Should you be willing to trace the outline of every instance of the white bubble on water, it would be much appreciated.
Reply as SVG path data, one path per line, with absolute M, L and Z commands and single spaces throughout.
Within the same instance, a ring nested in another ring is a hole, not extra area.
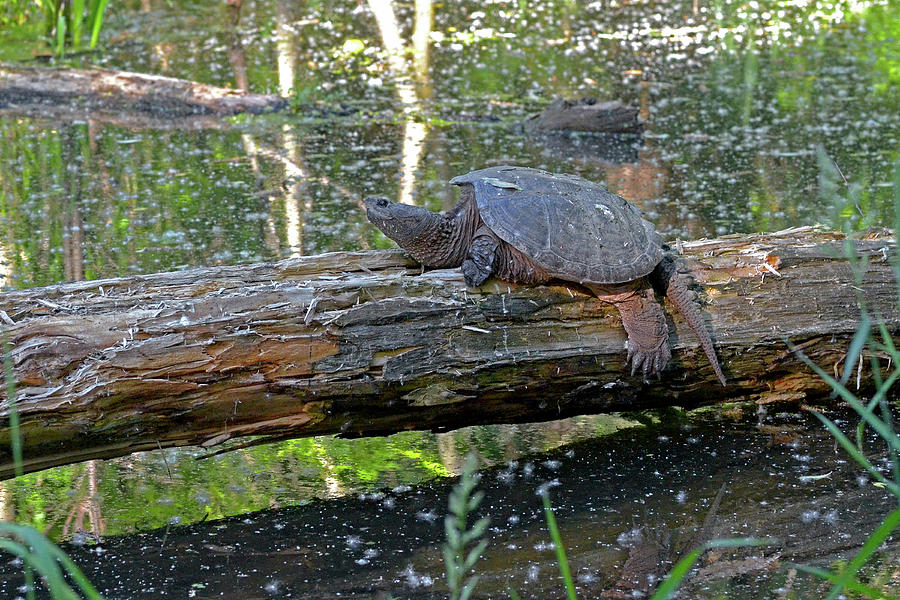
M 425 521 L 429 523 L 432 523 L 439 519 L 439 515 L 434 511 L 429 509 L 428 511 L 420 511 L 416 513 L 416 518 L 419 520 Z
M 803 511 L 800 515 L 800 520 L 804 523 L 808 524 L 816 520 L 820 517 L 819 511 L 814 509 Z

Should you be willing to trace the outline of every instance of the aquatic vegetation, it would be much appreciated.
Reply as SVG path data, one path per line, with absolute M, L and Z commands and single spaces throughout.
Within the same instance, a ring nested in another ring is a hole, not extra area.
M 549 492 L 545 491 L 541 496 L 549 532 L 554 543 L 554 548 L 559 566 L 561 577 L 565 585 L 568 600 L 577 600 L 577 597 L 571 572 L 567 558 L 562 538 L 551 505 L 549 498 Z
M 34 598 L 35 575 L 45 584 L 54 600 L 75 600 L 86 597 L 92 600 L 101 600 L 101 595 L 67 555 L 38 531 L 29 526 L 6 523 L 0 523 L 0 550 L 13 555 L 20 561 L 24 571 L 26 598 Z M 73 580 L 81 595 L 67 582 L 66 575 Z
M 20 27 L 27 21 L 34 16 L 36 12 L 40 9 L 40 4 L 29 0 L 0 0 L 0 24 L 8 26 Z
M 109 0 L 74 0 L 67 2 L 60 0 L 37 0 L 33 2 L 22 0 L 1 0 L 0 5 L 0 22 L 8 26 L 20 28 L 26 25 L 29 21 L 42 20 L 43 38 L 56 56 L 62 56 L 68 48 L 76 51 L 81 50 L 87 36 L 88 49 L 96 49 Z
M 475 490 L 479 478 L 476 473 L 477 459 L 473 453 L 467 455 L 459 482 L 450 493 L 448 504 L 450 513 L 445 519 L 446 542 L 443 547 L 443 554 L 448 587 L 451 593 L 450 600 L 467 600 L 473 592 L 478 581 L 478 575 L 467 576 L 489 543 L 484 537 L 490 518 L 482 517 L 469 527 L 467 522 L 469 515 L 478 508 L 484 496 L 483 492 Z
M 861 294 L 858 300 L 861 311 L 860 326 L 849 344 L 841 376 L 832 375 L 793 346 L 794 352 L 830 386 L 832 390 L 856 412 L 860 419 L 853 440 L 834 421 L 821 412 L 814 412 L 845 452 L 876 481 L 900 500 L 900 435 L 896 433 L 891 404 L 891 392 L 900 377 L 900 353 L 886 324 L 876 315 L 869 314 Z M 873 598 L 893 598 L 882 591 L 858 580 L 859 573 L 900 525 L 900 507 L 890 512 L 853 557 L 835 572 L 803 565 L 795 567 L 833 584 L 825 600 L 834 600 L 849 591 Z M 844 221 L 843 228 L 850 233 L 855 229 L 853 222 L 865 217 L 865 213 L 858 211 L 861 193 L 860 187 L 847 182 L 829 160 L 823 149 L 819 153 L 821 192 L 838 208 L 837 216 Z M 869 458 L 873 451 L 866 448 L 866 431 L 875 431 L 887 453 L 889 469 L 877 468 Z M 895 164 L 893 192 L 894 200 L 894 231 L 900 231 L 900 160 Z M 858 396 L 861 375 L 867 359 L 876 391 L 869 399 Z M 860 279 L 865 272 L 865 262 L 856 259 L 854 271 Z M 891 257 L 896 274 L 900 275 L 900 259 L 896 254 Z M 849 238 L 844 249 L 847 256 L 856 257 Z M 897 280 L 898 305 L 900 303 L 900 276 Z M 888 365 L 882 364 L 886 356 Z

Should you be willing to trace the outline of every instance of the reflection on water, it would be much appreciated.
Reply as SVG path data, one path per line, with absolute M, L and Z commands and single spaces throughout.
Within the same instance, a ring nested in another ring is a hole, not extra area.
M 238 11 L 191 10 L 191 30 L 180 24 L 185 8 L 159 6 L 145 19 L 128 12 L 131 33 L 95 58 L 110 65 L 289 95 L 297 111 L 200 131 L 132 129 L 93 118 L 64 126 L 34 118 L 0 118 L 0 202 L 6 225 L 4 248 L 11 286 L 42 285 L 73 277 L 79 268 L 87 278 L 219 263 L 232 263 L 390 244 L 366 223 L 358 199 L 373 192 L 442 209 L 454 203 L 445 181 L 469 169 L 507 162 L 576 173 L 601 181 L 642 207 L 666 236 L 694 237 L 781 228 L 831 220 L 841 212 L 818 199 L 815 148 L 822 144 L 847 178 L 863 187 L 858 227 L 887 223 L 892 165 L 898 143 L 898 112 L 889 40 L 898 18 L 881 7 L 811 17 L 796 7 L 760 28 L 746 7 L 723 4 L 722 14 L 666 4 L 605 9 L 600 3 L 545 2 L 534 6 L 414 3 L 409 6 L 374 0 L 366 4 L 245 3 Z M 639 106 L 648 126 L 643 138 L 606 138 L 594 136 L 528 136 L 519 121 L 558 95 L 614 98 Z M 152 49 L 168 48 L 162 61 Z
M 401 180 L 398 201 L 409 204 L 413 203 L 414 187 L 417 182 L 417 171 L 424 147 L 427 129 L 425 124 L 416 120 L 421 118 L 422 110 L 420 94 L 427 97 L 430 92 L 428 69 L 427 43 L 431 32 L 433 14 L 430 8 L 430 0 L 417 0 L 413 28 L 413 60 L 411 66 L 404 55 L 408 45 L 403 42 L 392 2 L 388 0 L 369 0 L 368 5 L 377 23 L 386 57 L 389 75 L 393 81 L 404 121 L 404 130 L 401 154 Z
M 638 424 L 620 417 L 600 415 L 580 417 L 543 425 L 505 425 L 469 428 L 449 433 L 406 432 L 385 438 L 346 440 L 331 438 L 300 439 L 207 457 L 207 451 L 184 449 L 139 453 L 118 459 L 55 468 L 27 476 L 13 482 L 0 483 L 0 488 L 10 492 L 3 504 L 7 510 L 15 509 L 20 520 L 29 522 L 55 538 L 70 539 L 75 534 L 118 535 L 165 526 L 169 523 L 188 523 L 274 507 L 303 504 L 317 498 L 332 498 L 417 484 L 460 473 L 465 453 L 474 449 L 485 465 L 498 464 L 529 453 L 549 450 L 568 443 L 594 438 Z
M 539 455 L 502 461 L 484 439 L 473 447 L 493 456 L 496 466 L 483 469 L 479 487 L 486 495 L 475 517 L 490 516 L 489 546 L 475 569 L 481 577 L 474 598 L 508 598 L 509 586 L 523 598 L 542 599 L 564 597 L 553 545 L 549 539 L 538 490 L 549 489 L 580 598 L 641 598 L 642 577 L 658 569 L 640 563 L 651 554 L 667 568 L 692 548 L 708 539 L 751 536 L 776 538 L 767 546 L 707 553 L 687 579 L 680 597 L 698 599 L 770 600 L 774 598 L 823 598 L 827 589 L 819 580 L 787 568 L 793 564 L 829 565 L 849 555 L 897 504 L 893 496 L 864 477 L 853 463 L 835 460 L 832 440 L 815 419 L 794 415 L 767 416 L 759 427 L 755 413 L 750 423 L 712 418 L 634 428 Z M 185 526 L 173 518 L 169 526 L 136 536 L 110 537 L 97 544 L 82 536 L 66 548 L 107 598 L 207 597 L 384 598 L 447 598 L 441 555 L 449 482 L 436 481 L 411 488 L 399 480 L 390 488 L 299 506 L 270 508 L 259 513 Z M 871 567 L 869 585 L 896 593 L 897 541 L 888 541 Z M 0 595 L 11 596 L 17 577 L 10 577 L 10 565 L 0 565 Z M 192 491 L 188 503 L 216 503 L 215 493 Z M 333 457 L 329 468 L 335 471 L 352 457 Z M 182 485 L 177 485 L 168 497 L 177 506 Z M 146 502 L 148 512 L 158 510 L 159 502 Z M 258 464 L 261 480 L 272 472 Z

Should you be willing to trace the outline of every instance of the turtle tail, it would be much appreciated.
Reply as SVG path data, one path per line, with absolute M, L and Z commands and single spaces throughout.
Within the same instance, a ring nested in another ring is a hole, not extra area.
M 689 326 L 696 335 L 716 374 L 723 386 L 727 385 L 725 377 L 718 360 L 713 344 L 701 313 L 697 305 L 695 295 L 688 289 L 683 277 L 676 271 L 675 262 L 671 256 L 666 255 L 650 275 L 651 282 L 656 289 L 665 295 L 676 308 L 685 318 Z

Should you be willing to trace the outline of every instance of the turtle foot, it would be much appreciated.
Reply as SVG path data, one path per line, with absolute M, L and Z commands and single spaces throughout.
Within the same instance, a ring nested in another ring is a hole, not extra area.
M 488 279 L 494 272 L 494 266 L 497 259 L 497 249 L 501 241 L 487 227 L 480 227 L 476 232 L 466 257 L 461 266 L 466 284 L 470 287 L 478 287 Z
M 652 348 L 643 348 L 633 343 L 629 340 L 628 354 L 626 360 L 626 364 L 631 362 L 631 374 L 634 375 L 640 370 L 645 378 L 656 375 L 658 378 L 672 356 L 667 342 Z
M 661 306 L 656 300 L 652 289 L 630 287 L 641 283 L 640 281 L 621 285 L 616 288 L 596 286 L 591 287 L 599 299 L 614 304 L 619 310 L 627 337 L 626 347 L 628 351 L 626 364 L 631 363 L 632 376 L 640 371 L 645 378 L 654 375 L 658 376 L 672 357 L 668 342 L 669 338 L 667 323 Z

